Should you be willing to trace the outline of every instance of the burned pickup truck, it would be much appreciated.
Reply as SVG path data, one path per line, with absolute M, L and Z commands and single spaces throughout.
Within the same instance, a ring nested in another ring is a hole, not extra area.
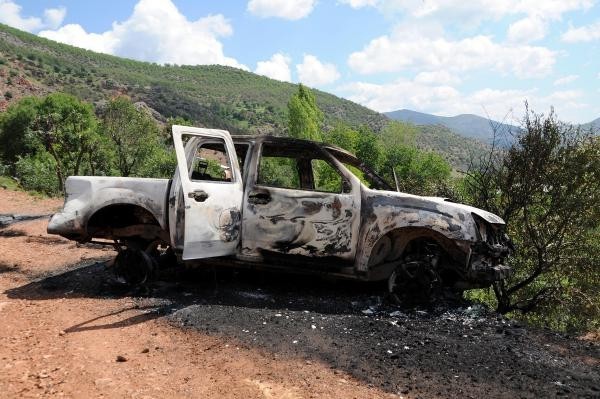
M 387 281 L 390 294 L 401 295 L 416 291 L 424 294 L 438 287 L 451 287 L 457 290 L 488 286 L 510 274 L 510 268 L 503 263 L 511 251 L 502 218 L 483 210 L 434 197 L 422 197 L 394 191 L 387 183 L 352 154 L 339 148 L 309 141 L 278 137 L 231 136 L 227 131 L 179 126 L 173 126 L 173 136 L 178 165 L 172 179 L 74 176 L 67 179 L 64 209 L 51 218 L 47 231 L 80 242 L 99 241 L 113 244 L 119 250 L 114 265 L 116 271 L 130 284 L 144 283 L 156 275 L 160 256 L 166 252 L 186 264 L 251 267 L 315 273 L 369 281 Z

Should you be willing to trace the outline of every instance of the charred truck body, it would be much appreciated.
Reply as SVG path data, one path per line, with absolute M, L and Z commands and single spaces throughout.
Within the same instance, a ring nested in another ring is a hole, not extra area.
M 182 262 L 194 264 L 214 264 L 261 267 L 325 274 L 371 281 L 387 280 L 390 292 L 401 295 L 415 287 L 424 292 L 442 285 L 460 290 L 488 286 L 511 273 L 504 261 L 510 252 L 510 243 L 504 232 L 504 221 L 499 217 L 483 210 L 433 197 L 424 197 L 396 192 L 352 154 L 339 148 L 308 141 L 277 137 L 230 136 L 227 131 L 179 126 L 172 126 L 178 166 L 172 179 L 75 176 L 67 178 L 65 207 L 49 221 L 48 232 L 80 242 L 102 239 L 114 241 L 119 249 L 115 264 L 120 274 L 133 284 L 145 281 L 155 273 L 157 248 L 166 248 Z

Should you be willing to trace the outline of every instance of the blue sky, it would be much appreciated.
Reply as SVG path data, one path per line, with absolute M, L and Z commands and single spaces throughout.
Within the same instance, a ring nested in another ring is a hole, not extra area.
M 600 0 L 248 0 L 244 1 L 130 0 L 81 1 L 71 0 L 0 0 L 0 22 L 55 40 L 94 50 L 131 58 L 162 63 L 231 65 L 284 81 L 299 82 L 353 100 L 378 111 L 388 111 L 404 108 L 446 116 L 470 113 L 516 122 L 522 117 L 525 99 L 537 112 L 547 112 L 552 105 L 562 120 L 581 123 L 600 118 Z

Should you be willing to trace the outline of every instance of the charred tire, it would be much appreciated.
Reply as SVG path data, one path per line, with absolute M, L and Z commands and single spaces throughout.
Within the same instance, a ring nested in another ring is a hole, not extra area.
M 440 293 L 443 286 L 443 282 L 437 269 L 440 254 L 438 246 L 429 244 L 418 248 L 418 251 L 406 255 L 393 272 L 388 279 L 388 292 L 391 298 L 395 302 L 413 302 L 411 303 L 425 302 Z
M 140 249 L 127 248 L 119 252 L 115 260 L 114 267 L 114 271 L 117 277 L 123 280 L 128 284 L 133 286 L 137 286 L 145 284 L 155 279 L 158 269 L 158 265 L 155 259 Z

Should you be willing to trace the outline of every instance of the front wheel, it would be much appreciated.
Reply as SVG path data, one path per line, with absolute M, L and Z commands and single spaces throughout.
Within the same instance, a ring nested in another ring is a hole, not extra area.
M 437 266 L 439 259 L 439 252 L 430 248 L 425 248 L 415 253 L 407 255 L 395 269 L 388 279 L 388 292 L 393 301 L 399 303 L 413 303 L 426 302 L 438 293 L 443 286 L 442 280 L 437 270 Z

